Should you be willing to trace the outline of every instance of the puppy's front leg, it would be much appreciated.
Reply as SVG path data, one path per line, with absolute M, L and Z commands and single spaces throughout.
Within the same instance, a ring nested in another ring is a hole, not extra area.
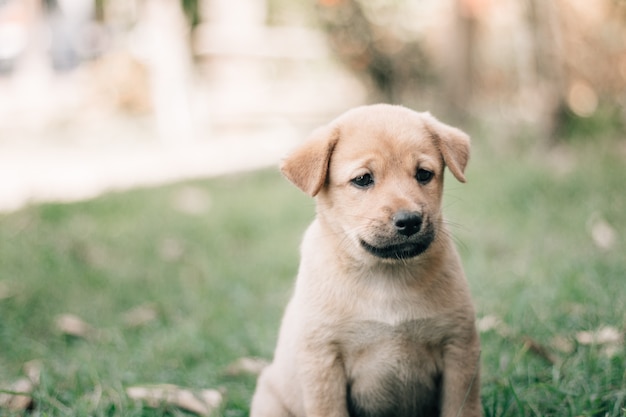
M 340 354 L 336 346 L 330 343 L 322 343 L 316 341 L 308 344 L 299 351 L 298 359 L 299 373 L 306 417 L 349 417 L 347 406 L 347 383 L 344 369 Z
M 444 353 L 444 373 L 443 382 L 442 417 L 478 417 L 482 416 L 482 407 L 480 399 L 480 385 L 479 368 L 480 350 L 476 337 L 475 341 L 464 346 L 457 346 L 453 344 L 448 345 Z

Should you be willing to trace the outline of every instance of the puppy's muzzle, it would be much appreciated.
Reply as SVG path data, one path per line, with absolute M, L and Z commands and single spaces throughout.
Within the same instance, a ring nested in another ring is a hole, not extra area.
M 425 251 L 433 241 L 435 237 L 435 230 L 432 224 L 424 219 L 423 215 L 419 212 L 400 210 L 394 214 L 390 220 L 388 232 L 368 241 L 361 239 L 360 244 L 369 253 L 383 259 L 408 259 L 419 255 Z
M 405 211 L 398 211 L 392 218 L 393 224 L 396 229 L 397 233 L 406 237 L 409 237 L 417 233 L 421 228 L 423 220 L 421 214 L 417 212 Z

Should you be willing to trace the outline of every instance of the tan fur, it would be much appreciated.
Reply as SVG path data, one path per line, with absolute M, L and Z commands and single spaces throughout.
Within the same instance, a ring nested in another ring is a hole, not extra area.
M 464 171 L 468 161 L 470 141 L 466 134 L 440 122 L 428 113 L 418 113 L 400 106 L 374 105 L 353 109 L 318 130 L 283 162 L 282 171 L 287 178 L 317 201 L 317 217 L 305 234 L 301 249 L 301 262 L 294 292 L 285 312 L 273 362 L 260 376 L 251 409 L 251 417 L 351 417 L 480 416 L 479 379 L 479 342 L 474 323 L 474 310 L 460 260 L 443 222 L 441 210 L 444 166 L 448 167 L 459 181 L 465 182 Z M 409 234 L 399 220 L 401 213 L 411 213 L 421 219 Z M 423 183 L 415 180 L 418 168 L 435 174 L 431 180 Z M 353 179 L 369 174 L 374 182 L 364 187 L 355 185 Z

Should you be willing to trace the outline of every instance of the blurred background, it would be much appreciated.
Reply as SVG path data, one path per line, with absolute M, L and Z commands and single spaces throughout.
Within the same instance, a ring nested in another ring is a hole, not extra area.
M 626 56 L 626 2 L 619 0 L 561 0 L 556 2 L 509 0 L 328 0 L 306 1 L 266 0 L 0 0 L 0 211 L 15 210 L 30 201 L 83 199 L 103 191 L 189 178 L 272 164 L 308 131 L 352 106 L 381 101 L 402 104 L 418 110 L 429 110 L 444 120 L 471 125 L 486 124 L 502 146 L 519 140 L 553 146 L 572 133 L 596 128 L 621 130 L 625 118 Z
M 426 111 L 471 134 L 473 142 L 467 184 L 446 183 L 443 212 L 461 255 L 475 301 L 482 344 L 482 400 L 487 417 L 555 416 L 624 417 L 626 408 L 626 293 L 623 282 L 626 275 L 626 0 L 0 0 L 0 414 L 11 416 L 177 416 L 186 415 L 247 416 L 258 370 L 271 358 L 280 321 L 298 266 L 297 245 L 315 210 L 313 201 L 279 176 L 277 161 L 315 128 L 355 105 L 384 101 Z M 171 399 L 176 386 L 205 390 L 220 404 L 220 413 L 136 394 L 154 388 Z

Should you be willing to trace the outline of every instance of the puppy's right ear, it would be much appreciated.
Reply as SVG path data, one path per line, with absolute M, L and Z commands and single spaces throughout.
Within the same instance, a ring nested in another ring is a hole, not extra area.
M 451 126 L 442 123 L 429 113 L 427 112 L 422 114 L 427 128 L 436 142 L 442 154 L 444 161 L 448 168 L 460 182 L 465 183 L 466 179 L 464 173 L 466 167 L 470 156 L 470 138 L 467 134 L 460 130 Z
M 310 196 L 314 197 L 322 188 L 326 182 L 331 155 L 336 144 L 339 138 L 339 129 L 335 127 L 325 126 L 315 130 L 307 140 L 293 151 L 281 164 L 281 171 L 286 178 L 303 191 Z

